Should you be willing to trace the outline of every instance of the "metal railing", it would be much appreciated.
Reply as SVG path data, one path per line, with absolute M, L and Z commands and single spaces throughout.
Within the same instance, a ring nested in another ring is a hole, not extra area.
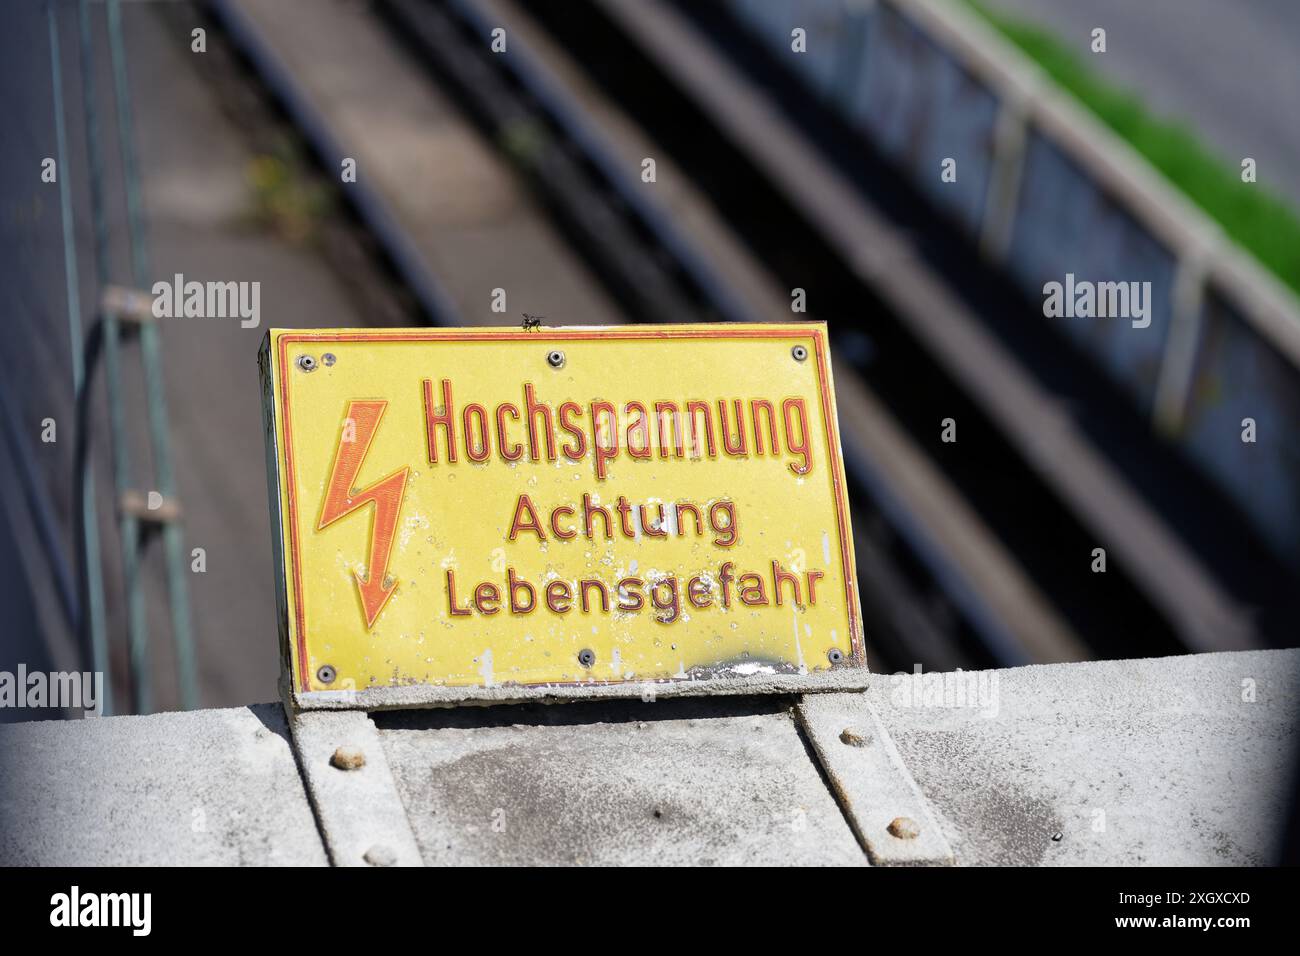
M 1062 281 L 1067 273 L 1091 281 L 1150 280 L 1153 304 L 1150 327 L 1132 328 L 1127 321 L 1053 321 L 1103 368 L 1156 430 L 1180 448 L 1236 502 L 1285 561 L 1300 567 L 1300 304 L 1276 278 L 1226 238 L 1217 225 L 1154 171 L 1135 151 L 1050 81 L 1043 72 L 968 9 L 942 0 L 731 0 L 730 8 L 772 52 L 853 126 L 859 129 L 1027 295 L 1038 299 L 1046 281 Z M 1257 443 L 1238 441 L 1244 417 L 1257 421 Z M 955 183 L 941 180 L 940 163 L 955 158 L 960 172 Z M 793 52 L 792 30 L 804 29 L 808 54 Z
M 64 94 L 58 3 L 52 0 L 45 5 L 49 40 L 69 344 L 77 423 L 73 504 L 79 579 L 76 596 L 62 595 L 72 626 L 82 642 L 91 670 L 110 675 L 108 608 L 103 576 L 96 484 L 91 455 L 94 370 L 102 358 L 113 467 L 113 482 L 125 596 L 132 709 L 140 714 L 154 709 L 142 560 L 154 531 L 161 533 L 180 702 L 185 709 L 196 707 L 198 700 L 181 527 L 172 472 L 160 337 L 148 306 L 152 296 L 135 296 L 146 306 L 124 317 L 122 290 L 113 286 L 104 145 L 95 78 L 95 27 L 91 11 L 102 5 L 79 0 L 77 31 L 90 205 L 93 222 L 95 318 L 83 329 L 66 105 Z M 132 285 L 148 289 L 150 272 L 140 185 L 132 136 L 132 115 L 120 2 L 106 0 L 104 25 L 113 80 L 112 97 L 126 211 Z M 131 333 L 138 336 L 148 423 L 146 450 L 152 465 L 144 492 L 135 487 L 130 422 L 123 396 L 124 343 Z M 104 712 L 114 712 L 110 680 L 104 682 Z M 43 540 L 51 561 L 57 564 L 59 555 Z

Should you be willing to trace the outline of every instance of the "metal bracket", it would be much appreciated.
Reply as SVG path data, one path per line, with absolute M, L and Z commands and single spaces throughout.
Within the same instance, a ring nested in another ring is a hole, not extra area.
M 176 498 L 162 495 L 157 492 L 144 493 L 138 490 L 125 490 L 120 497 L 119 504 L 120 511 L 142 521 L 161 525 L 178 521 L 181 516 L 181 506 Z
M 153 311 L 153 296 L 149 293 L 121 286 L 106 285 L 101 296 L 101 312 L 115 317 L 122 321 L 140 325 L 156 321 Z
M 806 733 L 850 825 L 873 865 L 953 865 L 956 859 L 924 795 L 904 765 L 899 752 L 864 693 L 805 695 L 796 706 L 797 718 Z
M 334 866 L 423 866 L 423 861 L 406 810 L 387 762 L 378 731 L 367 713 L 356 711 L 289 713 L 295 755 L 330 858 Z

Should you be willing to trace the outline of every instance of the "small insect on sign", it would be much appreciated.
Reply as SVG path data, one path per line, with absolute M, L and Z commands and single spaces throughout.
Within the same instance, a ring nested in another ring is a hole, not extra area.
M 863 685 L 866 669 L 825 325 L 803 324 L 514 329 L 270 331 L 261 354 L 286 688 L 297 707 L 397 707 L 470 701 L 837 689 Z

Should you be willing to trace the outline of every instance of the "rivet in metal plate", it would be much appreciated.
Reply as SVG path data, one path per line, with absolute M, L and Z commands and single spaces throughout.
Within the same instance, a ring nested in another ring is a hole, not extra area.
M 870 740 L 864 735 L 851 728 L 845 728 L 840 733 L 839 738 L 844 745 L 858 747 L 866 747 Z
M 365 753 L 358 748 L 349 746 L 339 746 L 334 752 L 330 761 L 331 765 L 340 770 L 356 770 L 365 766 Z
M 841 663 L 844 657 L 844 656 L 842 651 L 837 648 L 832 648 L 828 653 L 828 659 L 832 665 Z
M 801 362 L 806 360 L 808 356 L 808 351 L 806 347 L 802 345 L 795 345 L 791 351 L 792 357 L 797 361 Z
M 325 684 L 329 684 L 333 683 L 337 676 L 335 668 L 330 665 L 326 664 L 317 669 L 317 677 L 320 682 Z
M 908 840 L 914 839 L 920 835 L 919 825 L 909 817 L 896 817 L 887 827 L 889 833 L 896 838 Z
M 336 356 L 332 353 L 323 353 L 322 360 L 323 364 L 327 366 L 333 366 L 336 361 Z
M 584 649 L 579 652 L 578 657 L 579 663 L 584 667 L 590 668 L 596 663 L 596 654 L 590 649 Z
M 382 845 L 375 845 L 366 851 L 363 858 L 370 866 L 385 867 L 396 865 L 397 861 L 396 853 L 389 847 Z
M 300 369 L 306 372 L 314 371 L 317 366 L 315 358 L 310 355 L 301 355 L 297 360 L 297 364 Z
M 547 362 L 553 368 L 558 369 L 563 367 L 566 362 L 566 357 L 564 352 L 559 350 L 552 350 L 547 355 Z

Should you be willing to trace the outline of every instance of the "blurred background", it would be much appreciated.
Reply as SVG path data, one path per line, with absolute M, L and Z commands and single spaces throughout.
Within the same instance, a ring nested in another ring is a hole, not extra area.
M 830 324 L 870 663 L 875 671 L 969 668 L 1297 645 L 1300 636 L 1300 241 L 1300 8 L 1284 0 L 719 0 L 209 0 L 21 0 L 7 5 L 0 52 L 7 121 L 0 125 L 0 437 L 0 671 L 105 670 L 116 714 L 274 700 L 279 663 L 256 351 L 267 327 L 518 324 L 524 312 L 554 324 L 824 320 Z M 179 275 L 187 281 L 260 282 L 260 326 L 243 328 L 238 318 L 151 318 L 151 286 Z M 1045 316 L 1044 283 L 1076 281 L 1150 282 L 1150 320 Z M 56 716 L 11 708 L 0 720 Z M 495 289 L 507 291 L 508 312 L 493 312 Z

